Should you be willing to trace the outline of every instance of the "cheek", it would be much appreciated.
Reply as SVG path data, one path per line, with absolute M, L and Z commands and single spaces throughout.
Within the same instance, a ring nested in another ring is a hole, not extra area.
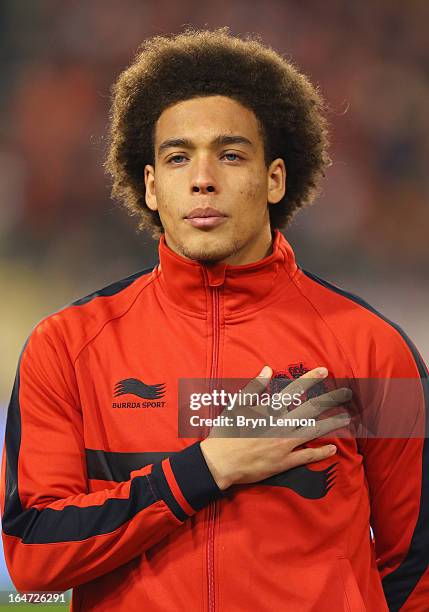
M 157 197 L 163 199 L 167 190 L 168 190 L 168 181 L 167 181 L 165 176 L 160 172 L 158 172 L 155 176 L 155 183 L 154 181 L 155 190 Z
M 258 180 L 250 179 L 241 186 L 240 192 L 243 200 L 248 202 L 250 201 L 255 202 L 260 201 L 261 205 L 266 206 L 267 196 L 266 184 Z
M 169 215 L 176 209 L 177 187 L 175 188 L 167 178 L 163 177 L 157 177 L 155 184 L 155 189 L 157 201 L 158 209 L 161 213 L 165 215 Z

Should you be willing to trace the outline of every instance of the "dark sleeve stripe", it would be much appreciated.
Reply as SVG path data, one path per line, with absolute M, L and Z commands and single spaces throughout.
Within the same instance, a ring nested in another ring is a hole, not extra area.
M 348 292 L 310 273 L 303 270 L 305 275 L 326 288 L 347 298 L 367 309 L 397 330 L 405 342 L 412 354 L 421 379 L 425 402 L 426 417 L 425 422 L 425 437 L 423 445 L 420 505 L 418 518 L 413 533 L 407 555 L 398 568 L 383 578 L 382 583 L 388 605 L 391 612 L 399 610 L 404 605 L 421 578 L 429 566 L 429 372 L 415 345 L 399 325 L 391 321 L 358 296 Z
M 170 456 L 176 453 L 172 451 L 162 452 L 117 452 L 89 449 L 85 449 L 87 472 L 88 479 L 104 480 L 109 481 L 122 482 L 128 480 L 132 471 L 138 470 L 148 465 L 160 462 Z
M 25 543 L 31 544 L 76 541 L 111 532 L 130 520 L 139 512 L 157 501 L 145 476 L 134 478 L 131 483 L 129 497 L 124 499 L 109 499 L 102 505 L 83 507 L 70 505 L 60 510 L 47 508 L 40 510 L 33 508 L 24 510 L 19 496 L 18 473 L 18 463 L 21 440 L 21 417 L 19 397 L 20 377 L 20 370 L 22 355 L 28 343 L 28 338 L 19 359 L 16 377 L 8 410 L 5 438 L 6 454 L 6 468 L 5 501 L 3 517 L 3 530 L 5 534 L 19 538 Z
M 21 417 L 19 399 L 20 377 L 20 371 L 22 356 L 28 344 L 29 338 L 27 338 L 19 358 L 16 375 L 8 410 L 6 423 L 5 436 L 6 471 L 5 478 L 5 498 L 3 518 L 3 530 L 5 530 L 5 525 L 23 512 L 18 490 L 18 460 L 21 441 Z
M 109 498 L 104 504 L 97 506 L 81 507 L 69 505 L 61 510 L 46 508 L 42 510 L 31 508 L 3 522 L 3 530 L 5 534 L 20 537 L 23 544 L 43 544 L 78 541 L 82 541 L 95 536 L 111 533 L 132 519 L 140 512 L 157 501 L 147 481 L 146 475 L 132 479 L 129 498 L 123 499 Z
M 88 295 L 77 300 L 71 303 L 70 306 L 80 306 L 86 304 L 94 299 L 98 297 L 110 297 L 120 292 L 125 289 L 137 279 L 144 275 L 152 272 L 153 266 L 137 272 L 131 275 L 113 283 Z

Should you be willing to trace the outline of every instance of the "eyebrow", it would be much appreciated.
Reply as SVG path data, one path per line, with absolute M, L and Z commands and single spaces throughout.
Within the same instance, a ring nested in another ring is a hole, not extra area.
M 246 137 L 239 135 L 218 135 L 210 142 L 210 146 L 214 147 L 238 144 L 246 145 L 254 148 L 253 143 Z M 159 146 L 158 151 L 159 153 L 170 148 L 182 147 L 188 149 L 195 149 L 195 144 L 190 139 L 182 138 L 173 138 L 163 141 Z

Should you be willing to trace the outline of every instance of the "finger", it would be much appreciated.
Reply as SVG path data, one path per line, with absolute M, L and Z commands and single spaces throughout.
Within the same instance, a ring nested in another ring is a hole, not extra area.
M 324 394 L 309 399 L 291 413 L 295 418 L 316 418 L 322 414 L 325 411 L 331 408 L 336 407 L 349 401 L 350 401 L 353 395 L 351 389 L 344 387 L 333 390 Z
M 269 406 L 257 404 L 258 395 L 262 393 L 266 388 L 273 370 L 269 366 L 265 366 L 257 377 L 251 380 L 241 392 L 243 399 L 239 405 L 234 406 L 233 410 L 228 411 L 229 415 L 233 412 L 236 416 L 241 415 L 253 418 L 269 416 L 268 410 Z M 320 366 L 311 370 L 289 384 L 284 390 L 279 392 L 281 396 L 288 399 L 294 394 L 303 394 L 328 376 L 328 370 L 324 367 Z M 307 402 L 293 410 L 294 418 L 303 418 L 307 412 L 311 416 L 317 416 L 324 410 L 349 400 L 351 396 L 347 394 L 343 397 L 343 391 L 335 390 L 334 391 L 320 396 L 321 402 L 314 408 L 309 404 L 301 416 L 297 414 Z M 295 428 L 297 427 L 291 426 L 284 429 L 281 435 L 292 435 Z M 285 407 L 276 412 L 278 417 L 288 411 L 288 402 L 283 402 Z M 259 433 L 270 436 L 279 434 L 272 434 L 269 428 L 264 428 Z
M 268 425 L 266 427 L 258 426 L 258 434 L 262 436 L 275 437 L 293 437 L 294 433 L 299 431 L 302 436 L 304 431 L 308 430 L 312 432 L 311 426 L 305 426 L 305 430 L 298 422 L 304 419 L 307 420 L 311 418 L 315 419 L 325 411 L 334 407 L 338 407 L 342 404 L 350 400 L 352 396 L 352 391 L 348 388 L 340 388 L 331 391 L 311 399 L 306 402 L 292 411 L 282 410 L 276 411 L 275 418 L 282 418 L 285 412 L 291 423 L 282 425 L 274 429 Z M 235 412 L 235 416 L 243 415 L 250 418 L 256 418 L 260 416 L 267 418 L 268 414 L 267 406 L 253 406 L 251 407 L 245 407 L 243 411 L 239 410 Z M 243 427 L 243 432 L 246 433 L 246 427 Z
M 306 442 L 323 436 L 327 433 L 346 426 L 350 424 L 351 418 L 348 412 L 341 412 L 343 413 L 325 419 L 316 421 L 315 425 L 300 425 L 296 424 L 277 426 L 272 426 L 263 430 L 258 428 L 258 434 L 262 437 L 286 438 L 290 440 L 293 448 Z M 291 413 L 290 418 L 296 419 Z
M 258 405 L 258 395 L 264 391 L 271 379 L 272 373 L 272 369 L 268 366 L 264 366 L 260 373 L 245 386 L 241 393 L 246 393 L 244 400 L 239 406 L 252 406 L 253 410 L 258 414 L 263 415 L 267 415 L 267 407 Z M 285 389 L 279 392 L 282 396 L 291 395 L 294 393 L 298 393 L 302 394 L 328 376 L 328 370 L 324 367 L 317 367 L 304 374 L 297 379 L 289 383 Z
M 332 417 L 317 421 L 315 426 L 303 427 L 297 430 L 296 431 L 298 441 L 298 445 L 317 438 L 322 437 L 328 433 L 348 426 L 352 420 L 348 413 L 343 413 Z
M 286 461 L 286 465 L 285 470 L 323 460 L 336 454 L 337 448 L 333 445 L 326 445 L 315 448 L 306 448 L 294 451 L 288 454 Z
M 278 394 L 280 395 L 280 402 L 284 405 L 278 410 L 278 414 L 281 415 L 287 412 L 291 409 L 291 405 L 295 407 L 296 405 L 296 396 L 301 396 L 328 376 L 328 370 L 324 367 L 321 366 L 309 371 L 298 378 L 288 383 L 282 390 L 278 390 Z M 280 382 L 283 380 L 281 378 L 276 380 Z
M 241 390 L 241 395 L 246 394 L 245 400 L 244 404 L 242 403 L 241 405 L 257 405 L 258 400 L 257 396 L 265 390 L 271 378 L 272 374 L 272 369 L 268 366 L 264 366 L 259 374 L 253 379 Z M 253 402 L 254 398 L 257 401 Z
M 253 417 L 266 416 L 267 412 L 265 406 L 258 406 L 259 396 L 266 388 L 270 380 L 272 373 L 272 369 L 268 366 L 264 366 L 258 376 L 251 380 L 244 388 L 239 391 L 239 403 L 236 403 L 232 408 L 228 407 L 222 412 L 231 415 L 244 415 Z M 248 413 L 249 407 L 253 407 L 250 413 Z
M 303 394 L 315 385 L 328 376 L 328 370 L 324 367 L 320 366 L 307 372 L 298 378 L 290 382 L 285 389 L 284 392 L 292 395 L 295 393 L 299 394 Z
M 269 366 L 265 366 L 257 377 L 251 380 L 242 391 L 249 395 L 245 398 L 249 401 L 242 402 L 240 406 L 251 406 L 253 411 L 255 412 L 255 416 L 259 415 L 266 416 L 268 413 L 267 406 L 262 406 L 258 404 L 258 399 L 257 395 L 264 391 L 271 379 L 272 374 L 272 370 Z M 318 367 L 311 370 L 295 380 L 290 382 L 283 391 L 278 391 L 282 397 L 296 393 L 302 394 L 328 376 L 328 370 L 324 367 Z M 279 414 L 288 409 L 285 403 L 285 407 L 279 411 Z

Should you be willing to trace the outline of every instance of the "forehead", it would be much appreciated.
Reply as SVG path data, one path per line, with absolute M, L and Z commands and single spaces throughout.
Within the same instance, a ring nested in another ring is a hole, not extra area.
M 180 102 L 169 107 L 161 114 L 156 124 L 155 135 L 155 142 L 158 143 L 167 138 L 211 139 L 219 134 L 240 134 L 247 137 L 256 144 L 261 137 L 257 118 L 253 112 L 235 100 L 225 96 L 211 96 L 194 98 Z

